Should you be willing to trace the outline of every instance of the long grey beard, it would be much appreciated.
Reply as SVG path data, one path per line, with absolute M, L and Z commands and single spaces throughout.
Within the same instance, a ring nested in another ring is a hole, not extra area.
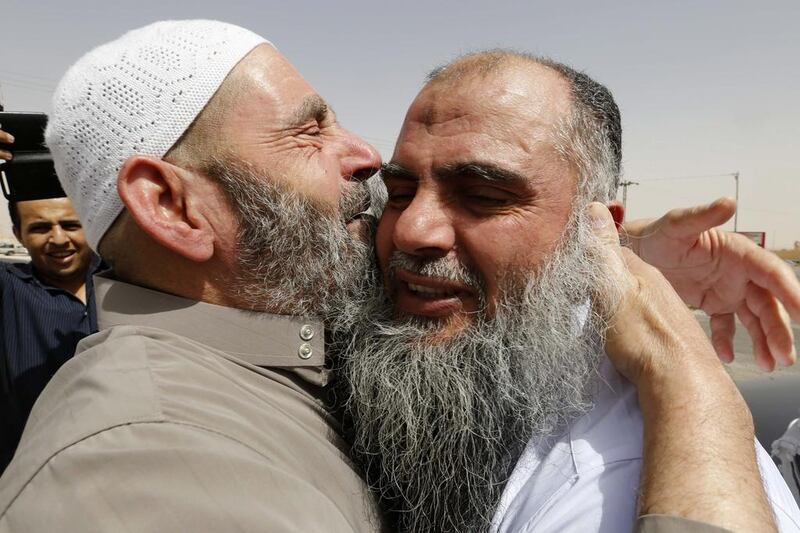
M 451 340 L 433 341 L 443 326 L 437 322 L 418 318 L 394 319 L 390 303 L 381 291 L 363 307 L 362 320 L 349 339 L 338 335 L 335 343 L 340 384 L 338 397 L 354 460 L 361 466 L 372 490 L 380 497 L 388 517 L 400 531 L 462 532 L 487 530 L 510 472 L 529 439 L 556 434 L 591 406 L 590 388 L 602 351 L 604 321 L 587 306 L 592 297 L 607 291 L 611 277 L 599 267 L 592 254 L 597 245 L 587 224 L 576 215 L 556 253 L 534 278 L 518 275 L 503 281 L 504 294 L 493 319 L 480 312 L 471 325 Z M 419 270 L 435 271 L 438 267 L 428 265 Z
M 364 273 L 372 262 L 371 235 L 365 235 L 365 242 L 353 237 L 346 227 L 345 222 L 369 206 L 369 194 L 364 185 L 353 183 L 343 190 L 338 211 L 316 203 L 292 190 L 282 187 L 273 179 L 260 173 L 244 162 L 229 158 L 211 164 L 205 171 L 218 180 L 237 216 L 240 227 L 236 247 L 238 268 L 230 285 L 235 288 L 237 304 L 245 308 L 276 313 L 327 318 L 341 313 L 352 317 L 361 299 L 360 295 L 366 289 Z

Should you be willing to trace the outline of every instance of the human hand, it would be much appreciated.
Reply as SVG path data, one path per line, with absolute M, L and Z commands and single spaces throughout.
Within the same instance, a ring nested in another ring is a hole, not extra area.
M 0 129 L 0 143 L 11 144 L 14 142 L 14 138 L 11 134 Z M 0 160 L 8 161 L 12 159 L 12 155 L 10 151 L 0 148 Z
M 659 269 L 685 302 L 706 312 L 710 317 L 711 339 L 718 356 L 727 363 L 734 359 L 733 340 L 736 325 L 734 315 L 738 316 L 750 335 L 756 360 L 763 369 L 770 371 L 778 364 L 790 365 L 797 361 L 790 319 L 800 322 L 800 283 L 790 268 L 779 258 L 741 235 L 723 231 L 716 227 L 730 219 L 737 207 L 733 199 L 723 198 L 708 205 L 685 209 L 673 209 L 656 221 L 635 221 L 625 224 L 623 229 L 628 235 L 631 248 L 640 258 Z
M 644 262 L 629 249 L 621 247 L 611 214 L 605 206 L 596 202 L 589 205 L 589 215 L 595 233 L 605 244 L 598 252 L 598 260 L 604 262 L 615 275 L 614 283 L 621 297 L 618 302 L 605 300 L 600 294 L 596 301 L 597 311 L 609 320 L 606 341 L 606 351 L 615 368 L 637 387 L 651 385 L 667 378 L 687 379 L 711 373 L 721 373 L 722 368 L 707 337 L 692 313 L 660 272 Z
M 724 369 L 707 337 L 692 313 L 660 272 L 620 245 L 610 212 L 603 204 L 593 203 L 588 208 L 595 233 L 603 242 L 596 258 L 616 273 L 615 286 L 621 290 L 621 299 L 595 297 L 595 310 L 610 321 L 606 336 L 606 352 L 616 369 L 636 386 L 644 425 L 641 481 L 639 487 L 639 506 L 641 514 L 662 514 L 678 516 L 738 531 L 776 531 L 774 519 L 762 482 L 753 444 L 754 434 L 751 414 L 735 385 Z

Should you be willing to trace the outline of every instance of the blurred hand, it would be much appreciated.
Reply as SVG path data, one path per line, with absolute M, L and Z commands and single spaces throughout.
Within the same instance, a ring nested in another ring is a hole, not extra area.
M 777 256 L 761 248 L 743 236 L 716 228 L 733 216 L 736 206 L 733 199 L 722 198 L 709 205 L 683 209 L 674 209 L 656 221 L 633 221 L 624 225 L 622 230 L 628 234 L 631 249 L 643 260 L 659 269 L 686 303 L 703 310 L 710 316 L 711 340 L 718 355 L 725 363 L 734 359 L 733 342 L 736 314 L 749 332 L 756 360 L 763 369 L 770 371 L 778 364 L 790 365 L 797 361 L 790 319 L 800 322 L 800 283 L 791 269 Z
M 11 144 L 14 142 L 14 137 L 10 134 L 0 129 L 0 143 Z M 0 160 L 8 161 L 12 159 L 12 153 L 4 149 L 0 148 Z

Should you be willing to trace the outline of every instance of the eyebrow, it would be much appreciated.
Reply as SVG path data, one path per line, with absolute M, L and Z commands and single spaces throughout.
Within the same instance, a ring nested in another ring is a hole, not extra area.
M 522 184 L 529 181 L 527 177 L 518 173 L 488 162 L 474 161 L 470 162 L 446 165 L 434 171 L 438 179 L 447 180 L 451 180 L 458 177 L 472 177 L 488 181 L 510 184 Z
M 313 120 L 322 123 L 331 111 L 327 103 L 318 95 L 314 94 L 306 97 L 300 105 L 294 112 L 290 121 L 290 127 L 299 127 L 304 125 Z
M 51 227 L 55 224 L 51 223 L 53 222 L 41 220 L 37 220 L 37 221 L 30 222 L 27 226 L 27 228 L 38 228 Z
M 414 173 L 402 166 L 396 163 L 389 162 L 381 165 L 380 172 L 382 178 L 385 179 L 387 178 L 414 181 L 418 181 L 418 177 Z
M 434 170 L 434 174 L 438 180 L 451 181 L 459 177 L 472 177 L 488 181 L 509 184 L 523 184 L 529 181 L 526 176 L 491 163 L 473 162 L 460 163 L 445 165 Z M 393 179 L 415 181 L 419 180 L 418 176 L 410 170 L 396 163 L 390 162 L 381 165 L 381 175 L 383 179 Z

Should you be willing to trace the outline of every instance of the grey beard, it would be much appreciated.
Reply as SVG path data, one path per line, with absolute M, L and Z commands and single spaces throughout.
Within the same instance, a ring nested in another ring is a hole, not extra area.
M 432 342 L 443 326 L 437 321 L 415 318 L 395 319 L 390 302 L 377 285 L 374 297 L 366 302 L 351 336 L 337 335 L 334 344 L 339 382 L 338 398 L 347 437 L 352 442 L 352 457 L 363 470 L 370 488 L 378 495 L 391 522 L 399 531 L 480 531 L 488 528 L 507 479 L 528 440 L 558 434 L 569 421 L 591 408 L 590 386 L 602 355 L 604 320 L 587 307 L 592 297 L 608 297 L 613 278 L 593 258 L 598 245 L 579 207 L 556 252 L 534 277 L 517 273 L 502 281 L 502 295 L 493 319 L 481 312 L 456 338 Z M 584 322 L 578 317 L 581 307 L 589 313 Z M 474 281 L 474 277 L 467 271 L 459 275 Z M 433 273 L 439 267 L 420 267 Z
M 365 234 L 363 242 L 352 236 L 346 227 L 345 222 L 369 206 L 369 193 L 363 184 L 354 183 L 343 190 L 338 211 L 316 203 L 292 190 L 282 187 L 273 179 L 260 173 L 245 162 L 229 157 L 211 164 L 204 170 L 219 182 L 238 218 L 239 230 L 236 246 L 237 271 L 230 285 L 234 288 L 237 304 L 244 308 L 281 314 L 312 316 L 328 319 L 341 313 L 351 317 L 357 312 L 352 309 L 362 300 L 360 296 L 366 288 L 364 272 L 370 268 L 372 254 L 371 235 Z

